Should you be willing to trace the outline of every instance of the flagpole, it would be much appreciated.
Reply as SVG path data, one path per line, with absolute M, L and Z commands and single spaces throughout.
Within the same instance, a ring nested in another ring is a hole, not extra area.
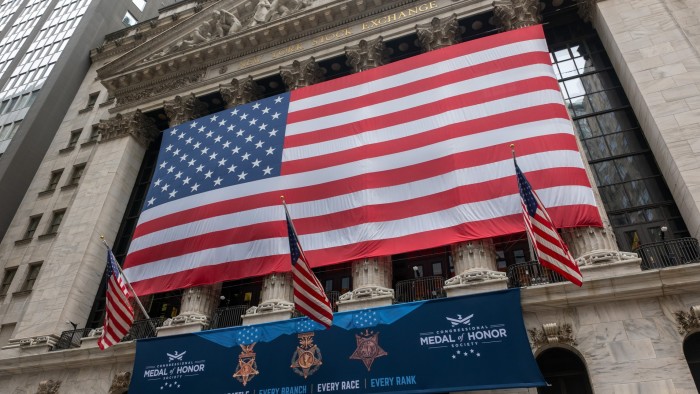
M 533 241 L 530 237 L 528 231 L 526 231 L 526 238 L 528 239 L 528 243 L 531 261 L 536 261 L 535 255 L 534 252 Z M 517 164 L 515 150 L 515 144 L 510 144 L 510 146 L 515 166 L 517 167 Z
M 150 321 L 150 317 L 146 311 L 144 307 L 130 283 L 126 276 L 124 274 L 118 262 L 114 265 L 116 265 L 119 272 L 127 286 L 129 290 L 134 296 L 134 298 L 144 316 Z M 110 248 L 108 244 L 107 244 L 103 235 L 100 235 L 100 238 L 105 246 L 109 252 Z M 155 331 L 155 327 L 154 328 Z

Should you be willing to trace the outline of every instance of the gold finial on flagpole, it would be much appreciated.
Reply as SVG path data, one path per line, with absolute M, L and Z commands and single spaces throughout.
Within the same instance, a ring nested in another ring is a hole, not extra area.
M 99 234 L 100 239 L 104 241 L 105 240 L 105 236 L 101 234 Z
M 511 142 L 510 146 L 513 157 L 515 160 L 515 144 L 512 144 Z

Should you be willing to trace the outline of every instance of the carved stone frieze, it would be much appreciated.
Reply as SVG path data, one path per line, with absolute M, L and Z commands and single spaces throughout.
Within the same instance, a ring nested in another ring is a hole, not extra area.
M 127 392 L 130 384 L 131 372 L 127 371 L 123 371 L 116 374 L 113 379 L 109 389 L 108 394 L 121 394 Z
M 376 257 L 354 260 L 351 267 L 353 283 L 353 290 L 342 295 L 339 298 L 340 303 L 348 301 L 380 297 L 389 297 L 393 299 L 395 290 L 391 288 L 392 284 L 392 276 L 393 268 L 391 255 Z
M 226 104 L 226 108 L 230 108 L 257 100 L 262 97 L 260 86 L 253 80 L 252 76 L 239 80 L 234 78 L 229 85 L 221 85 L 219 90 Z
M 133 136 L 138 142 L 144 146 L 148 146 L 157 136 L 159 132 L 153 119 L 143 114 L 139 109 L 135 111 L 127 114 L 117 114 L 113 117 L 99 122 L 98 127 L 102 142 L 127 136 Z
M 381 36 L 371 40 L 361 40 L 358 45 L 346 47 L 345 50 L 347 58 L 347 65 L 351 67 L 355 73 L 363 71 L 387 64 L 389 61 L 388 52 Z
M 314 4 L 316 0 L 258 0 L 249 23 L 248 22 L 248 27 L 252 27 L 282 18 L 310 7 Z
M 684 335 L 695 331 L 700 330 L 700 305 L 695 305 L 691 307 L 689 312 L 681 311 L 676 311 L 674 314 L 676 319 L 677 327 L 679 334 Z
M 449 17 L 442 20 L 438 18 L 433 18 L 430 23 L 416 26 L 416 30 L 421 47 L 424 52 L 426 52 L 445 47 L 455 44 L 459 42 L 459 27 L 457 19 L 455 15 Z
M 205 74 L 206 73 L 201 71 L 196 73 L 187 75 L 172 79 L 162 80 L 144 87 L 143 88 L 129 89 L 129 91 L 117 92 L 115 94 L 116 99 L 119 106 L 135 103 L 166 92 L 180 89 L 188 85 L 201 81 Z
M 291 65 L 280 67 L 280 74 L 288 90 L 294 90 L 298 88 L 309 86 L 323 81 L 323 74 L 321 69 L 313 57 L 309 58 L 309 59 L 302 61 L 295 60 Z
M 534 25 L 541 23 L 541 17 L 539 7 L 540 3 L 539 0 L 497 0 L 493 2 L 494 12 L 498 24 L 504 32 Z
M 181 307 L 179 315 L 171 319 L 170 325 L 177 325 L 193 323 L 200 323 L 205 326 L 209 325 L 211 316 L 218 305 L 220 298 L 222 284 L 218 283 L 213 285 L 209 285 L 197 286 L 186 289 L 183 293 L 181 301 Z
M 61 385 L 62 381 L 56 381 L 49 379 L 50 380 L 41 381 L 38 388 L 36 392 L 38 394 L 57 394 Z
M 541 330 L 536 327 L 528 330 L 532 343 L 533 348 L 536 349 L 548 344 L 565 344 L 573 346 L 577 346 L 571 324 L 567 323 L 560 324 L 558 323 L 543 323 Z
M 572 255 L 580 266 L 596 265 L 601 264 L 610 263 L 639 258 L 635 253 L 619 251 L 615 238 L 609 223 L 605 219 L 603 227 L 583 227 L 571 228 L 562 230 L 562 236 Z
M 205 103 L 198 99 L 194 93 L 182 96 L 176 96 L 173 100 L 165 101 L 164 104 L 164 110 L 169 119 L 169 125 L 172 126 L 192 120 L 208 114 L 206 102 Z
M 499 280 L 503 281 L 507 280 L 507 276 L 505 273 L 497 271 L 480 268 L 472 268 L 464 271 L 453 277 L 446 280 L 444 285 L 447 287 L 473 284 L 479 282 L 494 280 Z

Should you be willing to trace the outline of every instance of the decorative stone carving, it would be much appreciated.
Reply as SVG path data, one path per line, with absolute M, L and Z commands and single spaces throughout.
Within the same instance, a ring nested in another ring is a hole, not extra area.
M 459 42 L 459 27 L 457 19 L 455 15 L 449 17 L 442 20 L 438 18 L 433 18 L 430 23 L 416 26 L 416 30 L 421 47 L 424 52 L 426 52 L 445 47 L 455 44 Z
M 172 126 L 204 116 L 208 113 L 206 104 L 198 99 L 192 92 L 191 94 L 183 96 L 177 96 L 172 100 L 164 102 L 164 110 L 169 119 L 169 125 Z
M 101 142 L 107 141 L 128 136 L 134 137 L 138 142 L 144 146 L 148 146 L 157 136 L 159 132 L 153 119 L 143 114 L 139 109 L 133 112 L 125 114 L 118 114 L 107 120 L 100 121 L 97 126 L 101 137 Z
M 247 310 L 245 314 L 249 315 L 283 311 L 290 311 L 294 310 L 292 277 L 291 273 L 278 273 L 265 276 L 263 280 L 263 284 L 261 294 L 261 303 L 256 307 L 252 307 Z
M 252 75 L 239 81 L 238 79 L 233 79 L 229 85 L 224 85 L 220 86 L 220 92 L 226 104 L 226 108 L 231 108 L 260 99 L 262 95 L 261 93 L 260 86 L 253 80 Z
M 37 390 L 36 394 L 57 394 L 61 385 L 61 381 L 56 381 L 49 379 L 50 380 L 41 381 Z
M 108 394 L 122 394 L 127 392 L 130 384 L 131 372 L 127 371 L 123 371 L 125 372 L 120 372 L 115 375 L 112 381 L 111 385 L 109 389 Z
M 677 327 L 679 334 L 684 335 L 695 331 L 700 330 L 700 305 L 691 306 L 691 307 L 689 312 L 682 311 L 678 311 L 674 313 L 677 323 Z
M 217 282 L 217 284 L 192 287 L 184 290 L 181 302 L 180 314 L 171 320 L 170 326 L 193 323 L 199 323 L 205 327 L 209 325 L 211 316 L 218 305 L 222 284 Z
M 575 347 L 577 344 L 575 340 L 571 324 L 567 323 L 562 324 L 556 323 L 544 323 L 541 330 L 536 327 L 528 330 L 532 343 L 533 348 L 536 349 L 548 344 L 567 344 Z
M 191 74 L 174 79 L 163 80 L 154 82 L 148 86 L 136 90 L 132 90 L 121 92 L 116 92 L 115 95 L 119 106 L 130 104 L 170 91 L 179 89 L 186 86 L 200 81 L 204 77 L 205 72 L 201 71 L 194 74 Z
M 354 289 L 340 296 L 339 303 L 355 300 L 365 300 L 371 298 L 383 297 L 394 298 L 394 291 L 391 287 L 392 277 L 392 263 L 391 256 L 376 257 L 354 260 L 352 264 L 353 285 Z
M 495 246 L 492 239 L 480 239 L 482 240 L 469 241 L 451 245 L 452 260 L 455 266 L 455 270 L 458 274 L 454 277 L 448 279 L 445 283 L 445 288 L 474 284 L 474 283 L 495 280 L 504 281 L 508 278 L 505 273 L 497 271 Z
M 257 25 L 282 18 L 310 7 L 315 3 L 315 0 L 272 0 L 272 2 L 265 0 L 259 0 L 256 5 L 254 13 L 249 25 L 251 27 L 257 26 Z
M 54 335 L 42 335 L 33 337 L 21 338 L 10 339 L 8 342 L 9 346 L 24 348 L 39 347 L 44 346 L 48 347 L 52 347 L 58 342 L 58 337 Z
M 172 53 L 186 50 L 215 39 L 223 37 L 241 31 L 244 27 L 239 19 L 236 10 L 232 13 L 222 9 L 212 11 L 210 19 L 204 21 L 193 31 L 177 42 L 150 57 L 150 59 L 158 58 Z
M 502 30 L 508 31 L 535 25 L 541 23 L 541 16 L 539 12 L 539 0 L 497 0 L 493 2 L 494 10 L 494 14 Z
M 596 10 L 596 3 L 600 0 L 576 0 L 578 7 L 578 13 L 581 18 L 586 22 L 590 22 L 595 14 Z
M 373 40 L 367 41 L 365 40 L 361 40 L 358 45 L 347 47 L 345 47 L 345 50 L 347 58 L 347 65 L 351 67 L 355 73 L 363 71 L 383 65 L 389 62 L 388 54 L 385 46 L 383 42 L 383 38 L 380 36 Z
M 291 64 L 292 65 L 280 67 L 280 74 L 288 90 L 294 90 L 298 88 L 309 86 L 323 81 L 323 74 L 321 69 L 318 65 L 313 57 L 310 58 L 301 62 L 296 60 Z
M 594 265 L 617 262 L 625 260 L 636 259 L 639 257 L 634 253 L 619 251 L 616 243 L 615 238 L 607 218 L 604 218 L 604 227 L 583 227 L 564 229 L 562 231 L 562 236 L 572 255 L 580 266 Z M 605 215 L 604 211 L 600 214 Z

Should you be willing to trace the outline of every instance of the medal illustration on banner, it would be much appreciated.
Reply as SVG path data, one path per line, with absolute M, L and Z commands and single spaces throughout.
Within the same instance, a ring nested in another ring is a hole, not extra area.
M 245 387 L 249 381 L 259 374 L 256 362 L 256 354 L 252 351 L 256 343 L 253 343 L 249 345 L 240 344 L 241 350 L 239 357 L 238 365 L 234 374 L 233 377 L 244 385 Z
M 357 344 L 357 348 L 350 357 L 350 359 L 362 360 L 369 373 L 371 367 L 376 358 L 388 355 L 386 351 L 379 346 L 378 341 L 379 332 L 373 332 L 366 329 L 364 333 L 356 334 L 355 336 Z
M 305 378 L 305 379 L 312 375 L 319 369 L 322 364 L 322 357 L 320 349 L 313 342 L 314 332 L 308 332 L 299 334 L 298 333 L 299 343 L 292 357 L 292 362 L 290 368 L 292 368 L 294 372 Z

